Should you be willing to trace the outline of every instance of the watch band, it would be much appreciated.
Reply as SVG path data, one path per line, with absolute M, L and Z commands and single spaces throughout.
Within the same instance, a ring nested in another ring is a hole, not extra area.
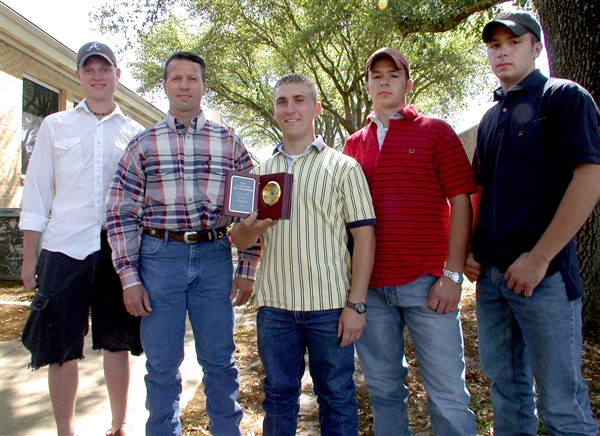
M 360 314 L 364 314 L 366 311 L 367 307 L 365 303 L 361 302 L 356 303 L 352 303 L 349 301 L 347 301 L 345 306 L 355 311 Z
M 462 284 L 463 280 L 463 274 L 460 272 L 456 272 L 448 270 L 444 268 L 443 271 L 443 275 L 451 280 L 453 283 L 458 284 Z

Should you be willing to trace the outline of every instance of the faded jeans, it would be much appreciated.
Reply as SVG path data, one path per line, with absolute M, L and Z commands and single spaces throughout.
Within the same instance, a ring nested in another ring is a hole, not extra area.
M 485 376 L 492 380 L 491 396 L 494 410 L 494 433 L 501 436 L 510 435 L 537 435 L 538 425 L 533 378 L 536 382 L 538 398 L 537 407 L 549 435 L 583 435 L 596 436 L 599 427 L 592 416 L 587 385 L 581 373 L 582 340 L 581 299 L 568 301 L 562 275 L 558 272 L 546 278 L 535 288 L 531 298 L 516 294 L 508 288 L 503 271 L 493 267 L 485 267 L 477 285 L 477 311 L 481 365 Z
M 369 289 L 367 297 L 367 326 L 356 346 L 362 370 L 365 376 L 373 412 L 374 430 L 376 436 L 400 436 L 411 435 L 407 414 L 409 393 L 404 381 L 409 373 L 404 351 L 404 332 L 407 327 L 414 345 L 424 386 L 428 395 L 428 405 L 433 432 L 437 435 L 476 435 L 475 414 L 468 408 L 470 397 L 465 384 L 465 367 L 462 332 L 459 311 L 440 315 L 426 306 L 430 289 L 437 279 L 431 275 L 425 275 L 404 286 Z
M 212 241 L 200 242 L 190 245 L 142 235 L 139 272 L 144 286 L 148 292 L 152 308 L 150 315 L 142 318 L 141 337 L 146 355 L 148 373 L 146 377 L 147 397 L 146 406 L 150 413 L 146 428 L 146 434 L 152 436 L 181 435 L 179 399 L 182 391 L 180 368 L 183 359 L 186 312 L 193 329 L 197 359 L 202 367 L 207 410 L 210 420 L 210 431 L 212 435 L 227 436 L 242 435 L 239 426 L 242 416 L 242 410 L 236 399 L 239 391 L 238 371 L 233 356 L 235 346 L 233 338 L 234 312 L 229 296 L 231 288 L 233 270 L 230 243 L 227 237 Z

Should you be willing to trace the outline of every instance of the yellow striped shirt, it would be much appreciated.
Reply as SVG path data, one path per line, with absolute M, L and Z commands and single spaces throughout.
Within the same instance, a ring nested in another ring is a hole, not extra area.
M 329 147 L 319 138 L 302 154 L 290 163 L 284 153 L 279 152 L 255 169 L 254 173 L 262 175 L 280 172 L 293 173 L 292 210 L 290 220 L 280 220 L 278 224 L 264 232 L 261 238 L 262 247 L 260 265 L 261 274 L 257 284 L 257 305 L 296 311 L 329 310 L 344 307 L 351 281 L 351 258 L 348 248 L 348 228 L 375 224 L 375 216 L 367 181 L 359 164 L 353 159 Z

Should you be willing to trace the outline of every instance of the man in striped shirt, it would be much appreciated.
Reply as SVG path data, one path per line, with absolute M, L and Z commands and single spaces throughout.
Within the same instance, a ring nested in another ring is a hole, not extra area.
M 198 361 L 202 366 L 211 434 L 228 436 L 241 435 L 239 424 L 243 413 L 236 400 L 239 389 L 238 372 L 233 356 L 235 348 L 233 337 L 234 316 L 233 307 L 245 303 L 251 293 L 255 264 L 241 261 L 234 281 L 230 241 L 225 232 L 231 218 L 223 216 L 225 170 L 249 171 L 252 167 L 248 153 L 239 138 L 225 128 L 206 120 L 201 107 L 201 99 L 205 91 L 206 62 L 195 53 L 177 52 L 166 61 L 164 72 L 164 87 L 170 104 L 168 117 L 132 139 L 119 164 L 109 192 L 107 207 L 107 221 L 115 268 L 121 279 L 126 307 L 131 314 L 142 317 L 141 338 L 147 358 L 147 407 L 150 413 L 146 428 L 146 435 L 181 435 L 179 400 L 182 388 L 179 367 L 183 359 L 186 311 L 193 328 Z
M 382 48 L 373 53 L 367 62 L 365 87 L 372 100 L 374 111 L 369 115 L 367 125 L 347 139 L 343 152 L 359 160 L 369 182 L 378 223 L 376 230 L 377 247 L 367 300 L 367 327 L 356 347 L 370 394 L 375 435 L 411 435 L 407 413 L 408 391 L 403 382 L 408 373 L 404 352 L 404 329 L 408 327 L 415 349 L 427 395 L 433 433 L 437 435 L 472 435 L 476 433 L 475 418 L 468 406 L 470 397 L 465 385 L 465 365 L 459 306 L 463 270 L 468 248 L 472 216 L 469 194 L 477 191 L 473 174 L 461 142 L 451 128 L 443 121 L 418 114 L 414 106 L 406 104 L 406 96 L 413 87 L 406 58 L 396 49 Z
M 305 368 L 305 353 L 309 352 L 309 366 L 320 408 L 321 433 L 325 435 L 356 435 L 358 431 L 358 411 L 353 380 L 354 366 L 354 342 L 360 337 L 365 325 L 365 299 L 373 262 L 375 217 L 366 180 L 356 160 L 328 147 L 320 136 L 315 137 L 314 120 L 321 110 L 314 83 L 304 76 L 290 73 L 279 80 L 274 89 L 274 116 L 283 134 L 283 140 L 277 147 L 276 154 L 255 170 L 256 174 L 293 173 L 292 211 L 290 219 L 277 222 L 270 219 L 258 220 L 256 211 L 235 225 L 231 236 L 238 249 L 252 247 L 261 238 L 261 276 L 257 285 L 257 303 L 260 307 L 257 318 L 259 354 L 265 371 L 263 408 L 266 414 L 262 433 L 266 436 L 292 436 L 296 434 L 302 378 Z M 352 257 L 348 247 L 348 229 L 354 238 L 355 248 Z

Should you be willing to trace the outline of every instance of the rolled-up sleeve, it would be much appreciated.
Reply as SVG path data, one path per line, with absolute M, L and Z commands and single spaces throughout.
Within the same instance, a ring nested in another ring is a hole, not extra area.
M 50 221 L 50 212 L 54 196 L 54 169 L 53 142 L 54 133 L 51 124 L 45 120 L 41 126 L 36 141 L 33 153 L 29 162 L 27 172 L 23 194 L 22 209 L 20 216 L 19 226 L 21 230 L 29 230 L 43 232 Z

